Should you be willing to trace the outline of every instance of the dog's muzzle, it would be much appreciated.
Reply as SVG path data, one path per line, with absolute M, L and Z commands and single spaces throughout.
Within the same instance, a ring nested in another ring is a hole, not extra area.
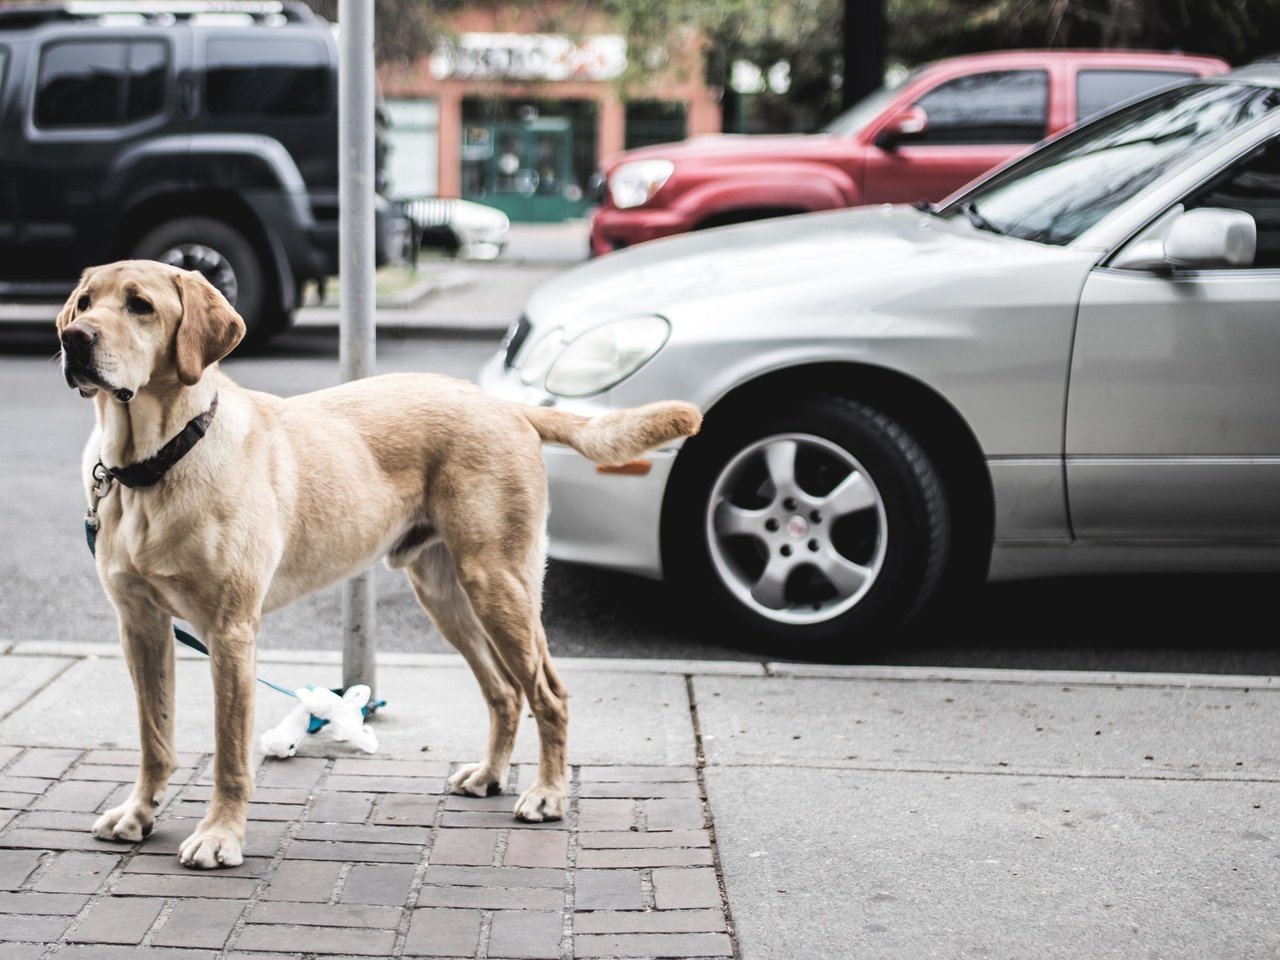
M 60 340 L 64 356 L 69 363 L 88 369 L 93 348 L 98 338 L 97 330 L 82 321 L 73 321 L 64 328 L 60 335 Z
M 90 396 L 92 390 L 107 388 L 93 367 L 93 347 L 97 342 L 97 330 L 78 320 L 65 326 L 59 338 L 63 351 L 63 375 L 67 382 L 68 387 L 79 390 L 84 397 Z M 132 392 L 124 391 L 129 394 L 129 399 L 133 398 Z

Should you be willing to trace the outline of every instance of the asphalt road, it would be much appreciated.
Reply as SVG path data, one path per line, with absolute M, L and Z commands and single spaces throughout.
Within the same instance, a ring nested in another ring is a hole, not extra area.
M 849 662 L 995 667 L 1259 674 L 1280 674 L 1272 600 L 1280 591 L 1280 576 L 1180 576 L 1094 577 L 989 586 L 975 601 L 972 611 L 890 651 L 871 654 L 837 650 L 813 653 L 813 658 Z M 0 481 L 0 640 L 113 641 L 114 615 L 100 588 L 82 537 L 78 462 L 92 416 L 90 405 L 62 384 L 50 324 L 36 313 L 32 323 L 0 323 L 0 445 L 5 461 Z M 730 627 L 694 629 L 658 583 L 552 561 L 547 574 L 544 617 L 553 654 L 591 656 L 796 659 L 800 650 L 751 648 Z M 337 332 L 317 327 L 290 332 L 256 355 L 229 358 L 224 369 L 246 386 L 289 394 L 337 383 Z M 399 330 L 378 340 L 378 371 L 426 370 L 470 379 L 497 344 L 496 332 L 448 334 Z M 454 309 L 490 319 L 495 330 L 517 314 L 530 267 L 499 264 L 473 265 L 482 272 L 480 284 L 439 294 L 421 308 L 442 323 Z M 260 640 L 265 648 L 339 649 L 341 621 L 339 591 L 334 587 L 266 617 Z M 391 651 L 443 651 L 449 648 L 420 611 L 402 577 L 378 567 L 378 647 Z M 501 293 L 509 270 L 524 270 L 505 301 Z M 544 263 L 548 276 L 560 267 Z

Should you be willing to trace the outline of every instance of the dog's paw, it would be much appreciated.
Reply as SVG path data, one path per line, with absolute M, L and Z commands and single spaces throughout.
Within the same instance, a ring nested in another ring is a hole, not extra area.
M 551 821 L 563 819 L 566 806 L 566 791 L 561 787 L 547 787 L 536 783 L 520 797 L 514 808 L 515 818 L 525 822 L 534 822 Z
M 148 806 L 127 802 L 104 813 L 96 820 L 91 829 L 93 835 L 99 839 L 117 842 L 138 842 L 149 836 L 153 829 L 155 821 L 154 810 Z
M 475 763 L 464 766 L 448 778 L 448 785 L 453 793 L 478 797 L 493 796 L 501 793 L 503 776 L 499 773 L 492 771 L 485 763 Z
M 243 862 L 243 831 L 220 825 L 207 825 L 202 824 L 180 845 L 178 857 L 183 865 L 201 869 L 238 866 Z

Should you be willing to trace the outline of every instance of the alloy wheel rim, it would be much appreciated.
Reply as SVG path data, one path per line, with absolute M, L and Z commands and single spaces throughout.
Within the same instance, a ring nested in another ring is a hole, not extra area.
M 753 612 L 777 623 L 800 625 L 822 623 L 849 611 L 861 601 L 876 582 L 883 567 L 888 538 L 884 500 L 865 467 L 845 449 L 821 437 L 801 432 L 768 436 L 742 449 L 722 468 L 713 485 L 705 516 L 705 534 L 715 572 L 730 593 Z

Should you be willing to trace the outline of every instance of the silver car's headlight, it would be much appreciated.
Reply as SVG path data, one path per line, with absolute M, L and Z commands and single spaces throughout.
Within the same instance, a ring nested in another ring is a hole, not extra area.
M 620 209 L 636 207 L 645 204 L 664 185 L 674 171 L 674 165 L 670 160 L 655 159 L 632 161 L 621 165 L 609 176 L 608 185 L 614 206 Z
M 670 333 L 670 324 L 662 317 L 649 315 L 616 320 L 592 328 L 569 342 L 551 365 L 546 377 L 545 387 L 548 392 L 565 397 L 584 397 L 599 393 L 613 386 L 634 372 L 655 355 L 667 341 Z
M 538 338 L 525 352 L 525 356 L 518 364 L 521 381 L 526 385 L 533 385 L 541 381 L 565 345 L 562 327 L 555 327 Z

